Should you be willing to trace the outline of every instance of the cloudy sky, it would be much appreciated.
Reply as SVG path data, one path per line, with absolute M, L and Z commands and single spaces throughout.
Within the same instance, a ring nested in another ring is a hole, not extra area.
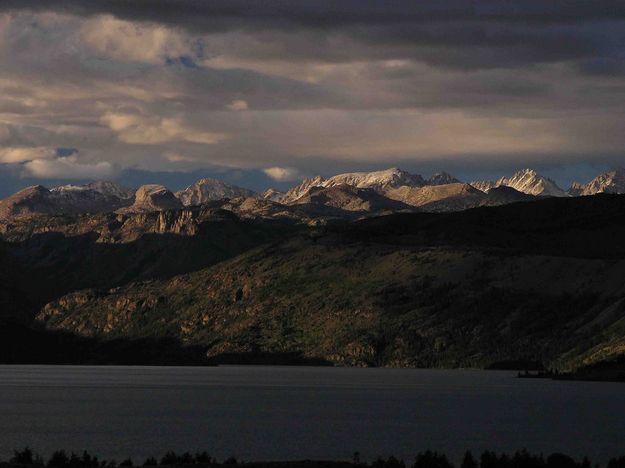
M 0 195 L 33 182 L 49 185 L 68 180 L 113 179 L 128 183 L 164 182 L 174 189 L 204 175 L 215 176 L 259 190 L 271 185 L 283 187 L 304 176 L 396 166 L 425 175 L 445 169 L 464 179 L 498 176 L 526 166 L 536 167 L 566 186 L 574 177 L 585 181 L 600 171 L 625 164 L 625 3 L 613 1 L 540 0 L 403 2 L 390 0 L 292 1 L 223 0 L 63 0 L 1 0 L 0 5 Z

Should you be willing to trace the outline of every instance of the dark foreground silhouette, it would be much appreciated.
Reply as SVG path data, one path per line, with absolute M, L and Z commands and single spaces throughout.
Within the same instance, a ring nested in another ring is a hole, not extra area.
M 284 462 L 244 462 L 232 457 L 220 462 L 205 452 L 193 454 L 189 453 L 178 454 L 170 451 L 159 459 L 151 457 L 137 464 L 129 458 L 118 463 L 114 460 L 101 460 L 85 451 L 80 455 L 62 450 L 54 452 L 47 461 L 27 447 L 20 451 L 14 451 L 13 457 L 7 462 L 0 461 L 0 467 L 12 468 L 23 467 L 68 468 L 112 468 L 142 466 L 146 467 L 167 466 L 188 467 L 192 465 L 196 467 L 231 467 L 244 465 L 249 468 L 299 468 L 428 468 L 457 468 L 444 454 L 430 450 L 418 453 L 412 462 L 393 457 L 377 459 L 371 462 L 362 461 L 358 452 L 354 453 L 352 461 L 313 461 L 309 460 Z M 592 464 L 588 458 L 577 460 L 564 454 L 555 453 L 548 456 L 531 454 L 523 450 L 510 455 L 504 453 L 500 454 L 490 451 L 485 451 L 478 457 L 474 457 L 470 450 L 466 452 L 458 468 L 599 468 L 600 464 Z M 625 456 L 609 460 L 606 468 L 625 468 Z

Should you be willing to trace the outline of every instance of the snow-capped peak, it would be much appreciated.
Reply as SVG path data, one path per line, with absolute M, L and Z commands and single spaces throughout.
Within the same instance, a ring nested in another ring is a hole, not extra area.
M 505 185 L 513 188 L 521 192 L 526 193 L 531 195 L 542 196 L 567 197 L 569 195 L 563 190 L 552 180 L 541 175 L 533 169 L 524 169 L 517 172 L 510 178 L 504 177 L 500 178 L 496 183 L 497 186 Z
M 414 175 L 397 168 L 391 168 L 386 170 L 370 172 L 362 172 L 348 173 L 336 175 L 326 180 L 323 184 L 324 187 L 329 187 L 346 184 L 354 186 L 358 188 L 371 188 L 376 190 L 380 190 L 388 188 L 396 188 L 402 186 L 422 186 L 426 183 L 420 175 Z
M 301 184 L 290 189 L 280 200 L 284 203 L 290 203 L 297 200 L 309 192 L 312 188 L 317 187 L 328 188 L 343 185 L 347 185 L 359 188 L 366 188 L 375 190 L 382 193 L 386 190 L 403 186 L 418 187 L 426 185 L 425 181 L 420 175 L 412 174 L 397 168 L 391 168 L 386 170 L 369 172 L 356 172 L 339 174 L 326 179 L 320 176 L 305 179 Z

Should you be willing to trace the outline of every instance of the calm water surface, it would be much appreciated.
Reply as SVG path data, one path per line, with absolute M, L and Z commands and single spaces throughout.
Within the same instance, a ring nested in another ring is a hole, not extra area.
M 545 453 L 559 451 L 579 456 L 588 455 L 599 463 L 614 455 L 625 455 L 625 384 L 604 383 L 557 382 L 546 380 L 516 379 L 513 372 L 273 367 L 224 367 L 214 368 L 31 366 L 0 366 L 0 459 L 6 459 L 13 449 L 29 445 L 47 456 L 58 447 L 76 451 L 86 449 L 103 457 L 120 459 L 130 456 L 138 460 L 151 455 L 161 455 L 165 450 L 188 451 L 206 450 L 220 459 L 233 455 L 245 460 L 324 459 L 349 459 L 356 450 L 366 459 L 391 454 L 409 459 L 417 452 L 427 448 L 438 449 L 458 458 L 465 449 L 510 451 L 522 448 Z

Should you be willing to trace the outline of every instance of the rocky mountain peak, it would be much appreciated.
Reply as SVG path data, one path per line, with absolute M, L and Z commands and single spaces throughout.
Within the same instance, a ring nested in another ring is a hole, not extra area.
M 256 196 L 256 193 L 250 190 L 228 184 L 220 180 L 209 178 L 204 178 L 199 180 L 185 189 L 176 193 L 177 198 L 186 206 L 197 205 L 211 201 L 235 198 L 240 197 L 249 197 Z
M 158 211 L 181 208 L 183 206 L 180 200 L 168 189 L 162 185 L 156 184 L 148 184 L 140 187 L 136 191 L 134 204 L 118 211 L 121 213 L 144 212 Z
M 497 187 L 496 182 L 492 181 L 471 181 L 470 185 L 479 190 L 486 193 L 491 189 Z
M 308 193 L 312 187 L 322 187 L 326 180 L 320 176 L 316 176 L 312 178 L 305 178 L 302 183 L 290 189 L 278 200 L 282 203 L 291 203 L 296 201 L 304 195 Z
M 262 193 L 261 196 L 262 199 L 267 200 L 278 202 L 284 197 L 285 193 L 277 190 L 273 188 L 269 188 Z
M 589 195 L 593 195 L 599 193 L 610 193 L 621 194 L 625 193 L 625 168 L 619 168 L 596 177 L 586 185 L 583 185 L 579 194 L 584 196 Z
M 397 168 L 390 168 L 386 170 L 370 172 L 361 172 L 340 174 L 332 177 L 323 183 L 324 187 L 329 187 L 344 184 L 354 186 L 358 188 L 370 188 L 379 191 L 383 191 L 389 188 L 396 188 L 402 186 L 416 187 L 425 185 L 424 179 L 419 174 L 412 174 Z
M 581 182 L 574 181 L 571 185 L 567 191 L 567 193 L 571 196 L 580 196 L 582 192 L 583 192 L 585 188 L 585 184 L 579 183 Z
M 336 175 L 326 179 L 320 176 L 304 180 L 301 184 L 289 190 L 280 201 L 283 203 L 293 203 L 309 192 L 312 188 L 317 187 L 327 188 L 345 185 L 365 189 L 372 189 L 382 194 L 389 189 L 396 188 L 403 186 L 416 187 L 420 187 L 427 184 L 419 174 L 412 174 L 397 168 L 388 168 L 390 169 L 380 171 L 345 173 Z
M 49 190 L 45 187 L 39 185 L 28 187 L 0 202 L 0 217 L 7 218 L 46 214 L 54 215 L 105 212 L 109 212 L 131 204 L 134 192 L 112 183 L 94 183 L 85 185 L 67 185 L 55 187 Z
M 527 168 L 516 172 L 513 176 L 500 178 L 496 183 L 497 186 L 503 185 L 511 187 L 521 192 L 532 195 L 541 196 L 546 196 L 565 197 L 569 195 L 563 190 L 552 180 L 541 175 L 537 171 Z
M 459 183 L 461 181 L 448 173 L 443 171 L 443 172 L 436 173 L 429 178 L 427 182 L 428 185 L 443 185 L 455 183 Z

